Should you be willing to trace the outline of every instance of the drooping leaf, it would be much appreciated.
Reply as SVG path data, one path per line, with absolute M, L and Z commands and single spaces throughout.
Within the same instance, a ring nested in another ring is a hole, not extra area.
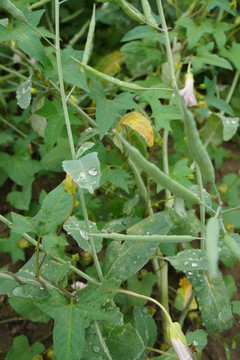
M 145 140 L 148 145 L 148 146 L 152 146 L 154 141 L 154 135 L 152 126 L 148 119 L 140 113 L 136 111 L 132 111 L 132 112 L 126 114 L 122 117 L 119 125 L 119 129 L 120 129 L 122 125 L 127 125 L 141 135 Z
M 31 101 L 31 77 L 29 78 L 18 86 L 17 90 L 16 97 L 18 101 L 18 105 L 23 109 L 26 109 L 29 105 Z
M 206 274 L 192 269 L 192 271 L 187 271 L 186 274 L 193 287 L 202 316 L 203 324 L 206 326 L 208 333 L 226 330 L 232 326 L 232 315 L 231 306 L 226 288 L 224 283 L 219 274 L 219 278 L 215 280 L 211 281 Z
M 17 359 L 22 360 L 32 360 L 35 355 L 39 354 L 44 351 L 44 347 L 41 343 L 37 342 L 30 346 L 29 345 L 27 337 L 23 335 L 20 336 L 16 337 L 15 337 L 13 341 L 13 345 L 9 351 L 6 357 L 6 360 L 13 360 Z
M 64 230 L 74 238 L 78 244 L 80 248 L 81 248 L 91 253 L 92 251 L 89 241 L 89 235 L 88 237 L 85 221 L 81 221 L 79 220 L 74 216 L 70 216 L 70 217 L 64 225 Z M 102 244 L 102 238 L 94 238 L 93 236 L 96 251 L 98 252 L 101 250 Z M 95 223 L 89 221 L 90 231 L 93 233 L 98 233 L 100 232 L 97 227 Z
M 96 151 L 91 153 L 86 155 L 77 160 L 73 160 L 63 161 L 63 168 L 66 173 L 70 173 L 74 181 L 77 185 L 83 189 L 87 189 L 92 195 L 94 191 L 99 187 L 100 173 L 100 165 Z

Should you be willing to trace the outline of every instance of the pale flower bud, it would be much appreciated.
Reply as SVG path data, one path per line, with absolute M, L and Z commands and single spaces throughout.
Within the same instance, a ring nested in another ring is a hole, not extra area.
M 171 322 L 168 326 L 168 334 L 172 345 L 179 359 L 180 360 L 193 360 L 188 347 L 187 344 L 186 339 L 181 329 L 180 323 L 176 322 Z
M 183 89 L 179 90 L 179 94 L 183 97 L 186 105 L 190 107 L 196 105 L 197 103 L 194 93 L 194 80 L 193 75 L 189 72 L 188 72 L 185 77 L 185 85 Z

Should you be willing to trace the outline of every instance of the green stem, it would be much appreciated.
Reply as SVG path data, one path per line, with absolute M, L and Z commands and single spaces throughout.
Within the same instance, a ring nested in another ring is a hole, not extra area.
M 32 10 L 36 8 L 41 7 L 51 1 L 52 0 L 41 0 L 37 2 L 36 2 L 28 7 L 30 8 L 28 9 Z
M 50 42 L 52 41 L 50 41 L 36 28 L 30 23 L 26 20 L 23 21 L 33 30 L 39 35 L 52 47 L 56 50 L 55 46 Z
M 62 103 L 67 130 L 68 136 L 72 157 L 74 160 L 76 156 L 73 139 L 70 122 L 65 94 L 64 87 L 62 69 L 61 60 L 60 45 L 59 22 L 59 7 L 60 5 L 58 0 L 55 0 L 55 22 L 56 42 L 56 46 L 57 64 L 59 80 L 60 90 Z M 92 252 L 94 262 L 100 281 L 104 280 L 101 269 L 98 259 L 94 242 L 92 237 L 90 235 L 89 240 Z M 87 230 L 88 233 L 90 229 L 88 217 L 83 191 L 80 187 L 78 187 L 82 209 Z
M 90 20 L 87 20 L 80 30 L 79 30 L 69 42 L 69 44 L 73 47 L 78 40 L 82 37 L 86 30 L 90 22 Z
M 97 321 L 95 319 L 94 323 L 96 331 L 97 334 L 101 345 L 107 358 L 109 359 L 107 360 L 113 360 L 109 351 L 108 347 L 106 345 L 105 341 L 103 337 Z
M 75 157 L 75 151 L 73 139 L 68 111 L 66 102 L 65 97 L 62 68 L 61 59 L 60 44 L 59 23 L 59 1 L 55 0 L 55 25 L 56 45 L 56 50 L 57 66 L 59 81 L 61 98 L 65 120 L 68 136 L 71 152 L 73 160 Z
M 240 74 L 238 70 L 235 73 L 232 83 L 227 96 L 225 101 L 228 105 L 230 103 L 232 96 L 234 92 L 239 79 Z M 224 113 L 223 109 L 220 113 L 222 116 Z
M 25 138 L 28 136 L 20 130 L 8 121 L 3 118 L 0 116 L 0 120 L 15 131 L 16 132 L 24 138 Z
M 193 0 L 188 8 L 186 12 L 181 15 L 181 18 L 185 17 L 187 17 L 185 18 L 190 17 L 199 1 L 200 0 Z
M 36 249 L 36 278 L 39 278 L 39 250 L 40 242 L 41 238 L 38 236 L 37 244 Z
M 70 268 L 72 271 L 91 283 L 95 285 L 99 285 L 98 281 L 91 277 L 75 267 L 71 265 L 70 264 Z M 37 245 L 37 241 L 31 237 L 31 236 L 26 233 L 22 233 L 21 236 L 34 246 L 36 247 Z M 9 227 L 11 228 L 12 224 L 13 223 L 4 217 L 5 216 L 0 215 L 0 221 L 1 221 Z M 66 264 L 66 261 L 59 257 L 51 255 L 51 257 L 57 261 L 62 264 Z M 40 250 L 46 253 L 46 251 L 40 243 L 39 248 Z
M 205 238 L 205 212 L 204 199 L 203 190 L 204 192 L 203 186 L 201 173 L 198 165 L 195 162 L 196 170 L 197 180 L 200 197 L 201 202 L 200 207 L 200 212 L 201 230 L 201 237 L 204 238 Z M 205 241 L 201 241 L 201 249 L 204 250 L 205 245 Z
M 98 275 L 100 281 L 103 282 L 104 280 L 104 278 L 102 272 L 97 255 L 94 241 L 93 236 L 89 234 L 89 242 L 91 247 L 92 253 L 93 258 L 94 262 Z M 90 229 L 87 211 L 85 202 L 84 197 L 83 191 L 79 186 L 78 190 L 79 189 L 80 200 L 82 208 L 87 231 L 87 233 L 90 233 Z
M 165 174 L 169 175 L 169 171 L 168 156 L 168 134 L 169 134 L 168 130 L 164 129 L 163 135 L 162 146 L 162 150 L 163 166 L 163 170 Z M 174 201 L 172 198 L 172 196 L 171 192 L 167 189 L 165 189 L 165 196 L 167 200 L 166 199 L 165 206 L 166 208 L 171 209 L 173 205 Z
M 5 65 L 0 65 L 0 69 L 1 69 L 9 73 L 13 74 L 18 77 L 25 80 L 28 78 L 17 71 L 10 68 L 3 66 Z

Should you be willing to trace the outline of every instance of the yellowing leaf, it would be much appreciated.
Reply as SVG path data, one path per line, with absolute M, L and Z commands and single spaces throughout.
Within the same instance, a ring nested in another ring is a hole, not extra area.
M 192 286 L 188 279 L 185 277 L 184 277 L 180 279 L 179 284 L 180 286 L 177 291 L 177 296 L 175 300 L 174 305 L 178 310 L 182 311 L 186 306 L 192 294 Z M 189 311 L 194 310 L 198 308 L 198 306 L 195 299 L 194 298 L 189 308 Z
M 108 54 L 101 58 L 96 67 L 98 70 L 106 74 L 110 74 L 111 73 L 115 74 L 121 71 L 121 65 L 125 60 L 126 55 L 124 54 L 119 51 L 115 51 L 109 54 Z
M 141 135 L 145 140 L 149 146 L 152 146 L 154 142 L 154 138 L 153 129 L 149 120 L 140 113 L 136 111 L 131 111 L 133 112 L 128 113 L 122 117 L 121 121 L 119 125 L 118 129 L 121 129 L 122 125 L 126 125 L 130 127 Z

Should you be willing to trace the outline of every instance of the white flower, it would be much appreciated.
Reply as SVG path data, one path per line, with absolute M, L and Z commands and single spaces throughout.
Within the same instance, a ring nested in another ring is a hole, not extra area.
M 78 291 L 83 289 L 88 286 L 87 285 L 87 284 L 84 283 L 79 281 L 74 282 L 71 286 L 74 290 Z
M 168 326 L 168 332 L 171 343 L 179 359 L 180 360 L 193 360 L 186 342 L 186 339 L 181 329 L 181 325 L 177 322 L 171 322 Z
M 197 103 L 194 93 L 194 80 L 193 75 L 189 72 L 188 72 L 185 77 L 185 84 L 184 88 L 179 91 L 179 93 L 184 99 L 186 105 L 190 107 L 196 105 Z

